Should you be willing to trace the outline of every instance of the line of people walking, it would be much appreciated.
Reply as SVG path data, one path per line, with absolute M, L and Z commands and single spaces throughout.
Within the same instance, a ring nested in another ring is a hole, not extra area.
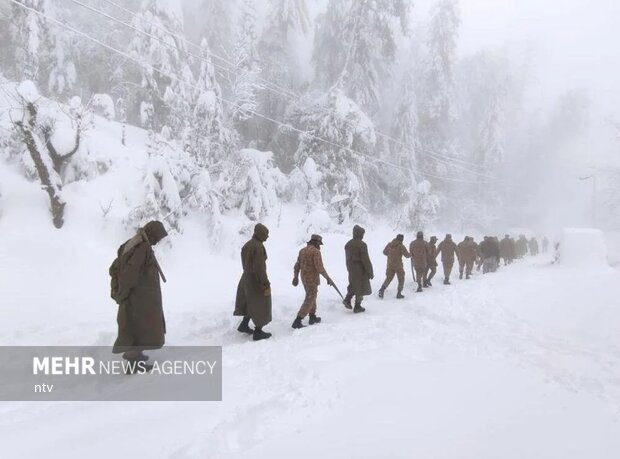
M 110 267 L 111 285 L 111 296 L 118 304 L 118 336 L 112 352 L 121 353 L 126 360 L 141 361 L 149 358 L 141 352 L 146 349 L 159 349 L 164 345 L 165 325 L 161 296 L 160 281 L 166 280 L 152 247 L 168 235 L 160 221 L 151 221 L 118 249 L 116 258 Z M 378 292 L 379 298 L 383 298 L 390 284 L 397 278 L 397 298 L 402 300 L 405 280 L 404 258 L 410 259 L 412 277 L 419 293 L 432 286 L 440 258 L 443 269 L 443 283 L 449 286 L 454 265 L 458 261 L 459 279 L 470 279 L 474 266 L 485 273 L 497 271 L 502 258 L 505 266 L 529 253 L 538 254 L 538 242 L 534 237 L 528 241 L 523 234 L 516 241 L 507 234 L 500 242 L 497 237 L 487 236 L 478 245 L 473 237 L 467 236 L 457 245 L 449 234 L 438 244 L 436 235 L 425 241 L 424 233 L 420 231 L 406 249 L 403 234 L 399 234 L 385 246 L 383 253 L 387 258 L 385 279 Z M 300 250 L 293 268 L 292 286 L 303 285 L 305 296 L 291 326 L 296 330 L 305 327 L 303 321 L 308 317 L 308 325 L 320 324 L 322 318 L 317 315 L 317 298 L 321 277 L 341 295 L 344 307 L 355 313 L 366 312 L 362 304 L 364 297 L 372 294 L 371 282 L 374 278 L 374 270 L 364 238 L 365 229 L 355 224 L 352 237 L 345 245 L 346 266 L 348 273 L 348 286 L 344 297 L 324 267 L 321 251 L 323 240 L 321 235 L 313 234 L 305 247 Z M 244 244 L 241 250 L 242 274 L 237 287 L 234 315 L 242 318 L 237 331 L 251 336 L 256 342 L 273 336 L 263 328 L 272 321 L 271 283 L 267 271 L 267 252 L 264 244 L 269 239 L 269 229 L 260 223 L 255 226 L 252 238 Z M 545 236 L 542 243 L 543 252 L 547 251 L 549 242 Z
M 385 279 L 378 293 L 379 298 L 383 298 L 389 285 L 397 278 L 397 298 L 402 300 L 405 281 L 404 257 L 411 260 L 412 277 L 419 293 L 430 287 L 437 270 L 439 257 L 443 268 L 443 285 L 449 285 L 456 260 L 459 267 L 459 279 L 470 279 L 475 266 L 484 273 L 496 272 L 503 258 L 505 266 L 525 255 L 529 247 L 530 253 L 537 254 L 537 243 L 534 237 L 528 242 L 523 235 L 516 241 L 508 235 L 500 242 L 497 237 L 487 236 L 478 245 L 473 237 L 467 236 L 457 245 L 449 234 L 437 245 L 438 238 L 434 235 L 426 242 L 424 234 L 421 230 L 407 248 L 404 243 L 404 234 L 399 234 L 385 246 L 383 253 L 387 258 Z M 345 307 L 355 313 L 366 312 L 362 304 L 364 297 L 372 294 L 371 282 L 374 278 L 374 270 L 364 238 L 365 229 L 355 224 L 352 237 L 345 245 L 345 252 L 348 281 L 347 291 L 344 297 L 325 269 L 321 255 L 322 237 L 314 233 L 305 247 L 300 250 L 293 271 L 292 286 L 298 286 L 300 278 L 306 295 L 292 325 L 294 329 L 304 328 L 303 320 L 309 316 L 308 325 L 321 323 L 321 317 L 317 316 L 317 298 L 321 277 L 341 295 Z M 244 317 L 237 329 L 239 332 L 251 334 L 256 341 L 269 338 L 271 334 L 263 330 L 263 326 L 271 321 L 271 291 L 266 272 L 267 255 L 263 244 L 268 238 L 269 231 L 263 224 L 257 224 L 252 239 L 245 244 L 241 252 L 243 271 L 238 287 L 234 315 Z M 250 326 L 250 320 L 254 325 L 254 330 Z

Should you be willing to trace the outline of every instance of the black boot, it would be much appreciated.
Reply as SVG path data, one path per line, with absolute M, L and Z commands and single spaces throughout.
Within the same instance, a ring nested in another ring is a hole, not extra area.
M 445 278 L 443 283 L 445 284 L 443 285 L 451 285 L 448 278 Z
M 321 317 L 319 317 L 314 314 L 310 314 L 309 319 L 309 324 L 312 325 L 316 324 L 321 322 Z
M 459 279 L 462 280 L 463 279 L 463 275 L 462 271 L 459 275 Z
M 353 311 L 354 313 L 358 313 L 365 312 L 365 307 L 364 309 L 361 305 L 361 302 L 356 302 Z
M 249 334 L 253 334 L 255 332 L 254 331 L 249 325 L 250 318 L 244 318 L 241 322 L 237 329 L 238 332 Z
M 466 280 L 469 280 L 471 276 L 472 275 L 468 274 L 466 276 Z
M 351 303 L 352 297 L 351 295 L 347 295 L 344 299 L 343 301 L 343 305 L 348 309 L 352 309 L 352 307 Z
M 380 289 L 378 293 L 378 297 L 382 299 L 384 298 L 384 290 L 382 289 Z
M 399 299 L 403 299 L 406 297 L 401 293 L 403 292 L 399 290 L 397 293 L 397 294 L 396 298 Z
M 300 329 L 305 327 L 302 323 L 302 318 L 298 317 L 296 317 L 296 318 L 292 324 L 292 328 L 295 329 Z
M 418 286 L 417 291 L 416 289 L 416 293 L 418 293 L 423 292 L 423 288 L 422 286 Z
M 428 279 L 426 283 L 427 285 L 427 287 L 432 287 L 431 279 Z
M 272 335 L 271 333 L 265 332 L 263 331 L 261 327 L 256 327 L 256 328 L 253 333 L 253 340 L 256 341 L 267 339 L 269 339 Z

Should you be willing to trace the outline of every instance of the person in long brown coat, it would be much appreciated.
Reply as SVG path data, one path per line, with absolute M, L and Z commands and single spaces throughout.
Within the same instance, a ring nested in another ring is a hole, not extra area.
M 374 277 L 373 267 L 368 254 L 368 249 L 366 244 L 363 240 L 365 229 L 355 224 L 353 231 L 353 237 L 345 246 L 346 264 L 348 272 L 349 283 L 346 296 L 343 303 L 347 309 L 352 309 L 355 314 L 366 311 L 361 305 L 364 296 L 372 294 L 372 290 L 370 282 Z M 352 298 L 355 297 L 355 306 L 352 308 L 351 303 Z
M 163 224 L 158 221 L 151 221 L 141 228 L 135 236 L 120 246 L 117 253 L 118 256 L 110 268 L 110 274 L 112 278 L 112 297 L 119 305 L 117 316 L 118 334 L 113 347 L 112 353 L 123 353 L 123 358 L 130 361 L 145 361 L 149 358 L 143 354 L 143 350 L 163 348 L 165 340 L 165 324 L 160 283 L 160 277 L 166 280 L 151 248 L 168 235 Z
M 458 257 L 458 251 L 457 246 L 452 239 L 452 234 L 447 234 L 445 238 L 439 245 L 437 249 L 437 257 L 440 253 L 443 267 L 444 275 L 444 285 L 450 285 L 450 277 L 453 266 L 455 260 L 455 256 Z
M 242 247 L 241 258 L 243 273 L 238 285 L 235 305 L 234 316 L 242 316 L 243 319 L 237 330 L 243 333 L 252 334 L 254 341 L 270 338 L 272 333 L 263 332 L 263 327 L 272 321 L 271 285 L 267 275 L 266 266 L 267 254 L 263 243 L 269 238 L 269 231 L 267 227 L 259 223 L 255 226 L 253 237 Z M 254 331 L 249 325 L 250 319 L 254 324 Z
M 418 286 L 416 292 L 422 292 L 424 284 L 427 284 L 427 272 L 429 265 L 428 261 L 429 259 L 429 251 L 428 244 L 424 239 L 424 235 L 422 231 L 416 233 L 416 239 L 410 243 L 411 262 L 412 266 L 415 271 L 416 279 Z
M 295 329 L 303 328 L 302 320 L 309 314 L 309 324 L 312 325 L 321 322 L 321 318 L 316 315 L 317 306 L 316 302 L 320 283 L 320 276 L 322 275 L 330 286 L 334 284 L 326 271 L 323 264 L 320 248 L 323 244 L 321 235 L 313 234 L 308 242 L 306 247 L 300 250 L 294 269 L 293 286 L 299 285 L 299 276 L 301 273 L 301 278 L 305 293 L 305 297 L 301 307 L 291 327 Z
M 411 256 L 407 250 L 403 243 L 404 235 L 398 234 L 395 239 L 388 243 L 384 249 L 383 254 L 387 257 L 386 278 L 378 293 L 379 298 L 383 298 L 385 291 L 396 275 L 398 281 L 397 294 L 396 299 L 403 299 L 402 291 L 404 287 L 405 275 L 403 264 L 403 257 L 410 258 Z
M 466 279 L 470 279 L 475 261 L 476 261 L 478 248 L 472 237 L 466 236 L 464 240 L 457 246 L 458 250 L 459 272 L 459 278 L 462 279 L 465 273 Z
M 427 257 L 428 265 L 423 286 L 426 288 L 428 287 L 432 287 L 432 280 L 436 273 L 438 265 L 436 258 L 437 254 L 437 249 L 436 244 L 437 240 L 438 240 L 436 236 L 432 236 L 429 241 L 428 246 L 427 244 L 428 253 Z

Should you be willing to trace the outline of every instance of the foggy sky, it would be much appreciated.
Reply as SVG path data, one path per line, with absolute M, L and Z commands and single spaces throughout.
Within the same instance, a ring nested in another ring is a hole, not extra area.
M 461 0 L 462 24 L 460 46 L 460 54 L 468 54 L 477 50 L 508 44 L 517 47 L 530 47 L 534 54 L 534 74 L 538 88 L 534 95 L 537 100 L 548 102 L 572 87 L 586 89 L 597 106 L 607 114 L 620 115 L 620 0 Z

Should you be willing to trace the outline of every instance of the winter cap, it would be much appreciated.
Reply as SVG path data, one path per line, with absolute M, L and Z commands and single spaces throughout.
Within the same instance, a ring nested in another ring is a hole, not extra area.
M 396 237 L 396 239 L 402 242 L 404 239 L 404 235 L 402 234 L 398 234 Z
M 264 242 L 268 239 L 269 232 L 268 228 L 264 225 L 260 223 L 259 223 L 255 225 L 254 232 L 254 237 L 260 241 Z
M 156 244 L 168 235 L 168 234 L 162 222 L 154 220 L 147 223 L 143 228 L 144 232 L 146 235 L 150 244 L 154 245 Z
M 365 229 L 358 225 L 355 225 L 353 228 L 353 238 L 358 239 L 362 239 L 365 233 Z
M 418 231 L 416 235 L 417 238 L 419 239 L 423 238 L 424 234 L 423 236 L 423 231 Z
M 320 245 L 323 245 L 322 238 L 323 237 L 317 234 L 312 234 L 310 240 L 310 242 L 316 242 Z

